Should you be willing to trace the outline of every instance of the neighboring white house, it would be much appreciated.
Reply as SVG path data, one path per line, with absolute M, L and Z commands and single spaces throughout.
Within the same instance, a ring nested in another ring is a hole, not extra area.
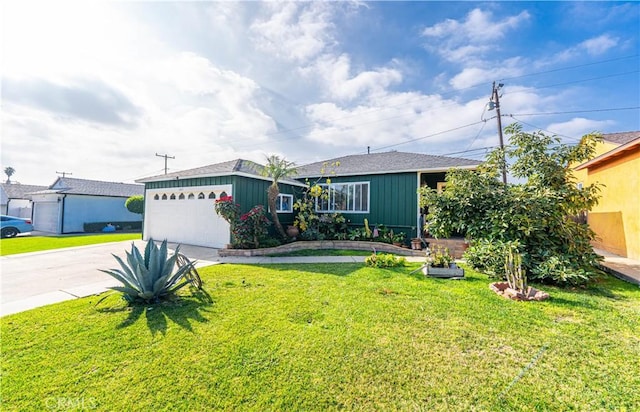
M 33 222 L 35 230 L 59 234 L 84 232 L 84 223 L 111 222 L 140 222 L 142 219 L 141 215 L 129 212 L 124 203 L 131 195 L 144 195 L 144 185 L 97 181 L 64 177 L 59 177 L 53 184 L 46 189 L 31 193 L 33 205 Z
M 46 189 L 46 186 L 27 185 L 18 183 L 2 183 L 0 186 L 0 214 L 26 218 L 32 218 L 32 199 L 30 193 Z

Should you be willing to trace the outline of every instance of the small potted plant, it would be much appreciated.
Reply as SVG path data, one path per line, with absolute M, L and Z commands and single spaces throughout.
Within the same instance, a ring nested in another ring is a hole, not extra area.
M 392 241 L 393 245 L 397 246 L 401 246 L 403 244 L 406 237 L 406 234 L 403 232 L 399 232 L 392 235 Z
M 464 277 L 464 270 L 455 266 L 455 259 L 450 254 L 448 249 L 437 245 L 432 253 L 428 247 L 426 254 L 427 254 L 426 263 L 423 267 L 423 273 L 427 276 L 448 278 L 457 277 Z

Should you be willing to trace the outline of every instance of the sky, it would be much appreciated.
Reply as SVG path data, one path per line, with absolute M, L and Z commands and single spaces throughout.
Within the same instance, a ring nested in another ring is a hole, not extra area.
M 593 132 L 609 133 L 640 130 L 640 2 L 204 2 L 50 1 L 6 0 L 1 3 L 1 168 L 13 167 L 12 182 L 49 186 L 63 173 L 76 178 L 131 183 L 137 179 L 163 174 L 166 154 L 169 173 L 240 158 L 263 163 L 268 155 L 278 155 L 299 165 L 348 155 L 395 150 L 482 160 L 488 151 L 499 145 L 496 110 L 488 110 L 494 82 L 501 85 L 499 99 L 503 127 L 518 121 L 525 131 L 541 131 L 559 136 L 564 143 L 575 144 L 582 135 Z

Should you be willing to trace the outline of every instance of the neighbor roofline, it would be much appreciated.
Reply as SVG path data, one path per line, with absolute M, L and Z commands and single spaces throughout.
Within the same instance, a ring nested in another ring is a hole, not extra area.
M 625 152 L 633 150 L 637 147 L 640 147 L 640 138 L 637 138 L 627 143 L 622 145 L 621 145 L 595 158 L 576 167 L 575 170 L 581 170 L 598 165 L 612 158 L 619 156 Z
M 473 170 L 480 166 L 480 162 L 476 165 L 452 166 L 448 167 L 428 168 L 420 169 L 394 170 L 388 171 L 362 172 L 338 173 L 331 175 L 325 176 L 328 178 L 334 177 L 353 176 L 376 175 L 388 174 L 411 173 L 431 173 L 446 172 L 452 169 L 458 169 Z M 318 177 L 318 174 L 301 174 L 296 178 L 303 178 Z

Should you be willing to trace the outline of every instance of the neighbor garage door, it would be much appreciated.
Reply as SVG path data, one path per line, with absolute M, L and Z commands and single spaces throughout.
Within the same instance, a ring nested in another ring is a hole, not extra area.
M 33 202 L 33 220 L 34 230 L 39 231 L 55 233 L 58 233 L 59 206 L 59 202 L 55 201 L 56 202 Z
M 216 186 L 200 186 L 181 188 L 153 189 L 147 190 L 145 196 L 144 235 L 145 240 L 152 238 L 159 241 L 166 239 L 170 242 L 210 247 L 223 248 L 230 240 L 229 224 L 216 214 L 214 207 L 215 200 L 219 199 L 221 195 L 232 195 L 232 185 L 218 185 Z

